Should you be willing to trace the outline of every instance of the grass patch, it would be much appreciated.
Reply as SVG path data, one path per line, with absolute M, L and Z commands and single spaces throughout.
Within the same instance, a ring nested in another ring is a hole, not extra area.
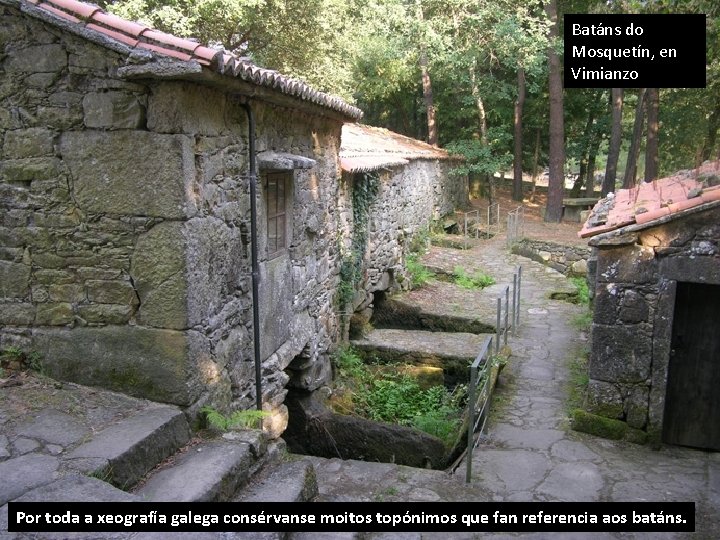
M 409 274 L 413 288 L 417 288 L 426 284 L 430 281 L 435 278 L 435 274 L 422 264 L 418 259 L 418 255 L 413 253 L 407 255 L 406 260 L 406 268 Z
M 418 381 L 406 374 L 398 372 L 389 373 L 385 372 L 375 373 L 368 368 L 357 353 L 351 348 L 345 348 L 338 351 L 334 357 L 337 376 L 336 381 L 338 390 L 329 403 L 336 412 L 361 416 L 371 420 L 387 422 L 412 427 L 441 439 L 448 445 L 453 442 L 460 425 L 460 416 L 466 395 L 466 389 L 461 385 L 451 392 L 441 385 L 435 385 L 423 390 Z
M 580 331 L 588 332 L 590 330 L 592 322 L 592 312 L 589 310 L 587 310 L 582 313 L 574 316 L 571 320 L 573 327 Z
M 481 289 L 495 284 L 495 280 L 492 276 L 488 275 L 481 271 L 477 271 L 471 274 L 470 274 L 463 268 L 459 266 L 456 266 L 453 271 L 453 282 L 459 286 L 468 289 Z
M 260 426 L 261 420 L 270 414 L 266 412 L 257 410 L 249 410 L 235 411 L 228 416 L 224 415 L 212 407 L 205 406 L 200 409 L 200 412 L 205 414 L 208 425 L 220 431 L 224 432 L 237 427 L 244 428 L 256 428 Z
M 569 365 L 569 391 L 567 405 L 570 411 L 583 407 L 585 396 L 589 382 L 588 367 L 588 352 L 585 350 L 581 350 L 572 355 Z
M 588 306 L 590 305 L 590 298 L 589 289 L 586 278 L 582 277 L 573 277 L 569 279 L 577 289 L 577 295 L 573 302 L 581 305 Z

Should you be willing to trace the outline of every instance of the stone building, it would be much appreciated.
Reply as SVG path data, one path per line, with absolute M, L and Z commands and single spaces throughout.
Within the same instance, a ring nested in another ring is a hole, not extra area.
M 287 382 L 311 390 L 327 382 L 330 375 L 328 352 L 338 339 L 335 293 L 339 263 L 336 235 L 340 137 L 343 123 L 361 117 L 359 109 L 243 59 L 124 20 L 76 0 L 48 1 L 1 0 L 2 20 L 1 192 L 0 337 L 2 347 L 13 345 L 42 354 L 49 375 L 189 407 L 210 403 L 247 409 L 256 402 L 256 369 L 260 369 L 263 406 L 281 412 Z M 258 173 L 257 199 L 259 353 L 263 365 L 255 365 L 252 318 L 250 156 L 252 151 Z M 254 133 L 250 134 L 248 108 L 254 116 Z
M 628 190 L 619 190 L 613 197 L 599 201 L 579 235 L 589 238 L 597 262 L 590 265 L 590 283 L 594 293 L 594 306 L 587 409 L 592 413 L 626 422 L 628 427 L 646 431 L 653 441 L 720 450 L 720 266 L 720 162 L 715 162 Z
M 362 117 L 359 109 L 242 58 L 127 21 L 77 0 L 0 0 L 0 71 L 0 348 L 15 347 L 41 354 L 46 372 L 57 378 L 104 387 L 184 407 L 192 415 L 205 403 L 224 409 L 244 409 L 259 405 L 275 413 L 268 425 L 280 433 L 288 419 L 284 399 L 288 386 L 311 392 L 331 379 L 330 355 L 341 338 L 338 290 L 342 260 L 342 233 L 348 231 L 346 188 L 342 186 L 339 154 L 342 124 Z
M 405 273 L 405 257 L 412 248 L 411 241 L 420 242 L 425 238 L 432 223 L 469 204 L 467 176 L 451 174 L 458 160 L 445 150 L 385 129 L 358 124 L 347 124 L 343 127 L 340 157 L 342 172 L 341 186 L 341 200 L 348 204 L 340 210 L 345 264 L 354 264 L 355 293 L 346 308 L 351 313 L 357 313 L 355 320 L 362 322 L 369 320 L 376 294 L 409 288 Z

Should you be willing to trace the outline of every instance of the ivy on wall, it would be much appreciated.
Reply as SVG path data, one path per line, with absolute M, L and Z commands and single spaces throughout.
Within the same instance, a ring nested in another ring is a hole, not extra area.
M 340 270 L 340 285 L 339 289 L 341 306 L 345 306 L 350 302 L 362 277 L 362 269 L 364 257 L 368 242 L 370 215 L 370 208 L 377 197 L 380 185 L 379 173 L 373 172 L 354 174 L 352 192 L 353 226 L 351 248 L 343 259 Z

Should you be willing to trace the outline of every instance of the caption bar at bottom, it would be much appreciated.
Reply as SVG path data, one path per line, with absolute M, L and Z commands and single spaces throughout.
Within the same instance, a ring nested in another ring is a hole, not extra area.
M 206 503 L 110 503 L 10 502 L 8 509 L 8 531 L 13 532 L 200 532 L 204 531 L 289 532 L 605 532 L 693 532 L 695 528 L 695 502 L 521 503 L 494 503 L 472 502 L 444 503 Z

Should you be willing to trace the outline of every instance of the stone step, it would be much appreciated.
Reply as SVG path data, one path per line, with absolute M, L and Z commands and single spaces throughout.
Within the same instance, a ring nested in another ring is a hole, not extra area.
M 397 362 L 443 369 L 444 384 L 450 384 L 467 379 L 469 365 L 476 358 L 481 346 L 489 334 L 479 334 L 455 332 L 435 332 L 422 330 L 374 329 L 362 338 L 351 341 L 352 346 L 367 358 L 377 357 L 382 362 Z
M 377 533 L 367 533 L 363 536 L 363 540 L 422 540 L 422 535 L 419 533 L 415 533 L 407 532 L 403 533 L 391 532 L 379 532 Z M 444 534 L 443 537 L 448 538 Z
M 306 502 L 314 500 L 318 493 L 318 488 L 315 471 L 311 462 L 306 460 L 285 462 L 273 467 L 268 467 L 263 474 L 257 474 L 258 478 L 254 478 L 251 484 L 244 489 L 236 499 L 239 502 Z
M 378 328 L 397 328 L 426 330 L 440 332 L 489 333 L 495 332 L 497 316 L 497 298 L 502 285 L 498 285 L 482 289 L 467 289 L 450 282 L 434 280 L 416 289 L 403 293 L 387 297 L 376 303 L 371 323 Z
M 133 486 L 154 467 L 187 443 L 190 438 L 190 430 L 187 420 L 180 409 L 172 406 L 156 405 L 143 410 L 104 429 L 96 434 L 87 442 L 80 445 L 63 457 L 63 461 L 69 468 L 100 477 L 123 489 Z
M 256 453 L 251 444 L 244 441 L 214 440 L 199 443 L 174 456 L 172 462 L 165 467 L 153 473 L 149 477 L 134 493 L 147 501 L 192 502 L 225 501 L 230 499 L 240 487 L 246 484 L 248 480 L 259 467 Z
M 367 537 L 363 533 L 351 532 L 300 532 L 296 533 L 289 533 L 286 538 L 289 540 L 362 540 Z

